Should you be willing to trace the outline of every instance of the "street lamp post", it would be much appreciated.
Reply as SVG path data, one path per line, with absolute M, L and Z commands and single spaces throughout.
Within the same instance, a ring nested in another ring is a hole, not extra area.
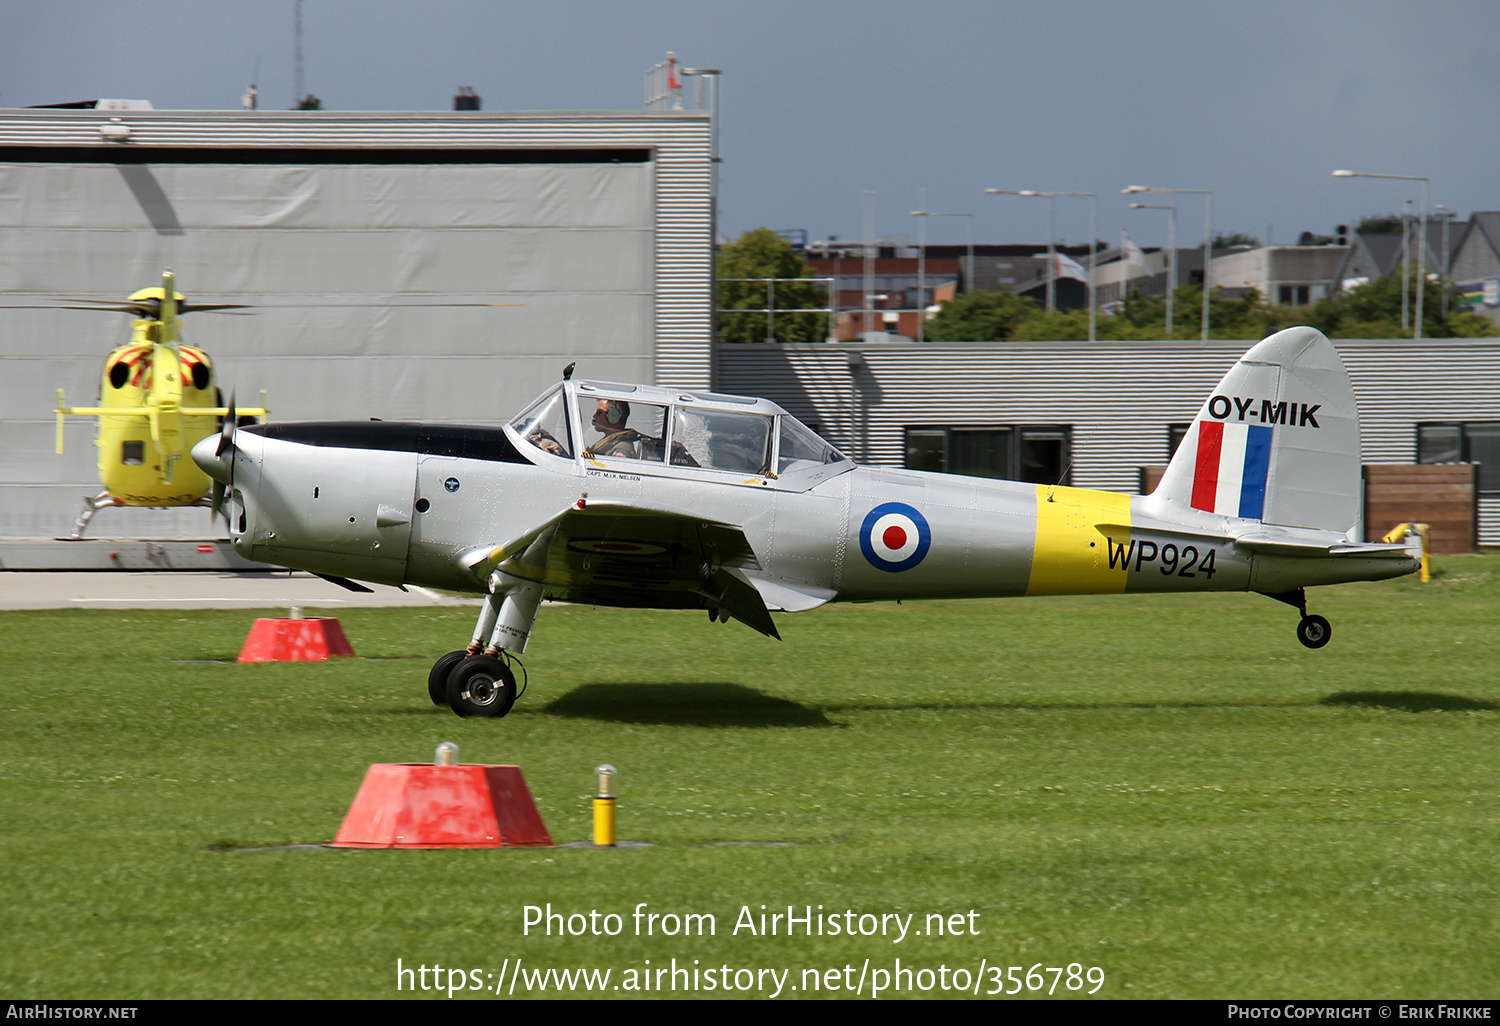
M 1401 292 L 1402 301 L 1401 312 L 1401 330 L 1410 330 L 1410 270 L 1411 238 L 1409 208 L 1413 201 L 1404 198 L 1402 210 L 1402 228 L 1401 269 L 1402 273 Z
M 1089 247 L 1090 251 L 1087 290 L 1087 300 L 1089 315 L 1089 342 L 1095 342 L 1097 332 L 1097 316 L 1095 298 L 1095 289 L 1097 249 L 1095 244 L 1097 232 L 1097 206 L 1095 193 L 1078 191 L 1064 192 L 1045 192 L 1033 190 L 1007 190 L 986 188 L 985 193 L 1047 198 L 1052 202 L 1049 214 L 1049 275 L 1047 285 L 1047 309 L 1055 309 L 1055 283 L 1057 276 L 1057 264 L 1055 246 L 1055 198 L 1061 196 L 1088 197 L 1090 206 Z
M 1449 236 L 1450 226 L 1454 213 L 1442 204 L 1434 204 L 1435 215 L 1443 219 L 1442 236 L 1443 265 L 1442 284 L 1442 317 L 1446 322 L 1449 306 L 1449 281 L 1451 269 L 1451 252 Z
M 720 86 L 722 73 L 720 69 L 706 68 L 681 68 L 682 75 L 693 77 L 697 85 L 697 102 L 699 110 L 703 108 L 705 90 L 707 88 L 710 118 L 709 223 L 710 281 L 717 281 L 718 271 L 718 182 L 720 114 Z M 709 337 L 716 342 L 719 338 L 719 316 L 716 302 L 712 302 L 710 313 Z
M 925 232 L 926 218 L 933 216 L 956 217 L 968 218 L 967 227 L 967 266 L 965 270 L 966 289 L 972 287 L 973 265 L 973 214 L 954 212 L 934 212 L 925 210 L 911 211 L 911 216 L 921 217 L 919 236 L 919 249 L 918 320 L 918 342 L 925 341 L 925 307 L 923 303 L 925 288 Z M 925 190 L 921 191 L 925 207 Z
M 1174 297 L 1178 279 L 1177 268 L 1177 209 L 1175 205 L 1151 205 L 1139 203 L 1129 203 L 1130 209 L 1159 209 L 1169 211 L 1169 270 L 1165 316 L 1165 333 L 1169 339 L 1173 334 Z
M 1424 176 L 1414 176 L 1359 172 L 1341 169 L 1331 172 L 1334 177 L 1365 177 L 1417 181 L 1422 183 L 1421 201 L 1419 210 L 1418 283 L 1413 338 L 1419 341 L 1423 336 L 1423 304 L 1426 278 L 1425 263 L 1426 235 L 1426 215 L 1429 197 L 1429 179 Z M 1403 270 L 1403 280 L 1407 276 Z
M 1048 255 L 1049 271 L 1046 283 L 1045 300 L 1046 309 L 1050 311 L 1055 309 L 1055 290 L 1054 285 L 1056 274 L 1055 239 L 1055 194 L 1028 190 L 1009 190 L 986 188 L 985 194 L 1008 195 L 1049 198 L 1049 228 Z
M 1201 194 L 1205 196 L 1205 232 L 1203 282 L 1201 316 L 1201 340 L 1207 342 L 1209 338 L 1210 320 L 1209 316 L 1210 310 L 1211 267 L 1212 255 L 1212 191 L 1197 189 L 1170 189 L 1136 186 L 1130 186 L 1122 190 L 1122 194 L 1152 193 L 1187 194 Z

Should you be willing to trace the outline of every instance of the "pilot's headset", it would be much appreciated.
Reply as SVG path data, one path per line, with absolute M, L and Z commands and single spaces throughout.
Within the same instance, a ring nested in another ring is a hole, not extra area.
M 625 422 L 629 416 L 630 410 L 628 403 L 622 400 L 612 400 L 606 400 L 605 418 L 609 424 L 617 427 Z

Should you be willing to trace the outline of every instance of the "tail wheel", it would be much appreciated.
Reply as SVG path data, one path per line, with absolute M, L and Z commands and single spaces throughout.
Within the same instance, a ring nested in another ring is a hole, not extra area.
M 1306 647 L 1312 649 L 1318 649 L 1327 644 L 1331 637 L 1331 627 L 1328 620 L 1321 616 L 1315 615 L 1307 615 L 1302 618 L 1297 627 L 1298 640 Z
M 441 706 L 448 704 L 447 693 L 448 678 L 455 666 L 466 657 L 467 652 L 463 650 L 448 653 L 437 660 L 429 672 L 428 685 L 428 693 L 434 705 Z
M 447 702 L 456 714 L 462 717 L 502 717 L 509 712 L 517 696 L 515 676 L 504 663 L 492 656 L 478 655 L 458 662 L 451 671 L 447 683 Z

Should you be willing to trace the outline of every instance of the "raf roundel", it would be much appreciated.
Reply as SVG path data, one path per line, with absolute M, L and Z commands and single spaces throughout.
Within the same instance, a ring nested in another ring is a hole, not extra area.
M 876 507 L 867 514 L 860 529 L 860 546 L 865 559 L 877 569 L 893 573 L 911 569 L 922 562 L 931 544 L 931 530 L 923 515 L 912 506 L 898 502 L 889 502 Z

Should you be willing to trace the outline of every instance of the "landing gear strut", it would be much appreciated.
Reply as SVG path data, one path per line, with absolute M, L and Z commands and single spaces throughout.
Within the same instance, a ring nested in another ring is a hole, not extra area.
M 1309 649 L 1317 649 L 1326 645 L 1331 638 L 1331 626 L 1326 618 L 1318 615 L 1308 615 L 1306 607 L 1305 589 L 1298 589 L 1292 592 L 1274 593 L 1265 593 L 1269 597 L 1296 607 L 1302 615 L 1296 629 L 1299 642 Z
M 480 612 L 473 637 L 467 649 L 447 653 L 433 664 L 428 677 L 428 696 L 435 705 L 448 705 L 459 717 L 504 717 L 524 689 L 525 675 L 517 655 L 524 653 L 543 593 L 542 585 L 496 571 L 489 577 L 489 591 Z M 522 685 L 518 691 L 514 667 L 522 670 Z

